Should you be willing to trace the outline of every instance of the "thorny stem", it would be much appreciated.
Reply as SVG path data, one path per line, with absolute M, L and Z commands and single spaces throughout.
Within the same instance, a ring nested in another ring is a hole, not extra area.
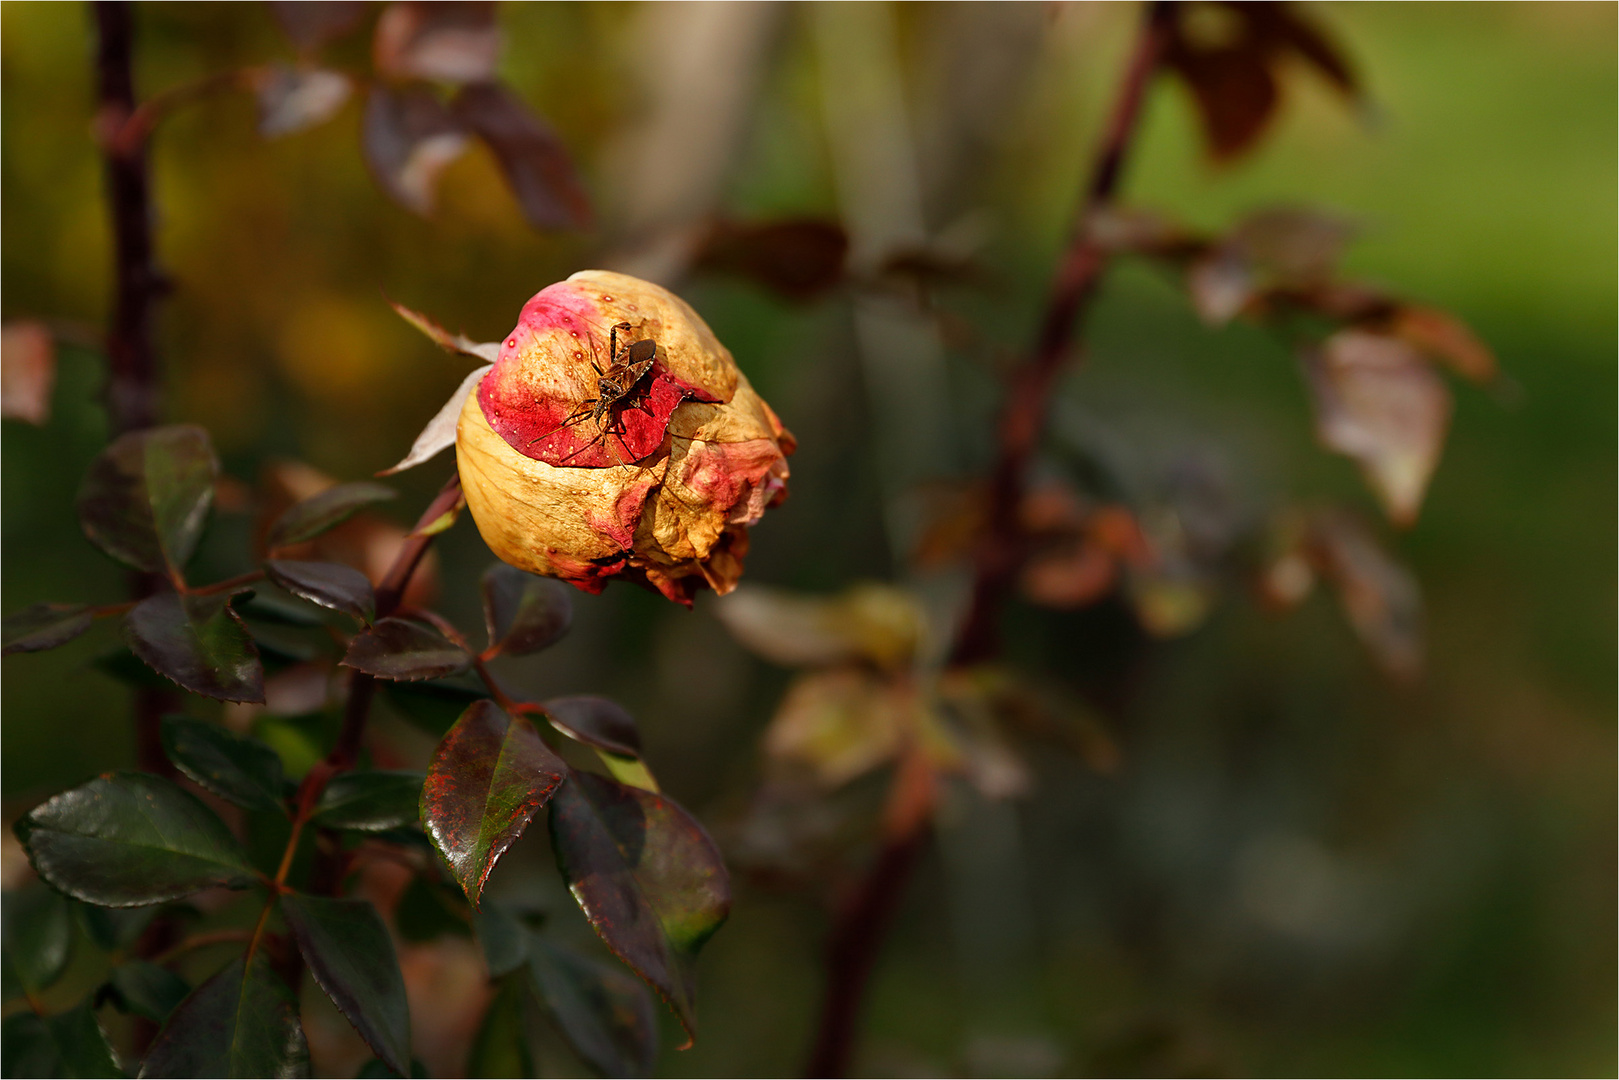
M 168 284 L 154 262 L 151 226 L 152 219 L 147 162 L 143 146 L 122 154 L 104 148 L 104 172 L 115 251 L 113 313 L 105 341 L 109 367 L 105 398 L 114 436 L 155 425 L 159 418 L 159 370 L 152 338 L 154 307 Z M 104 132 L 122 124 L 136 109 L 133 75 L 133 5 L 99 0 L 91 6 L 98 37 L 95 58 L 98 125 Z M 146 771 L 172 777 L 174 770 L 161 748 L 161 716 L 177 707 L 177 696 L 167 689 L 141 688 L 134 692 L 134 711 L 137 763 Z M 131 574 L 131 591 L 137 600 L 150 595 L 159 584 L 155 574 Z
M 1081 318 L 1104 269 L 1107 253 L 1092 240 L 1088 227 L 1094 214 L 1113 200 L 1147 90 L 1158 65 L 1175 14 L 1170 4 L 1156 0 L 1147 7 L 1144 23 L 1127 66 L 1064 253 L 1056 271 L 1031 358 L 1012 378 L 999 422 L 997 458 L 991 476 L 990 527 L 977 552 L 971 606 L 948 657 L 951 668 L 984 662 L 999 650 L 999 618 L 1025 556 L 1025 541 L 1017 518 L 1027 467 L 1046 422 L 1051 396 Z M 870 870 L 836 915 L 826 952 L 828 978 L 819 1028 L 806 1073 L 810 1077 L 841 1077 L 848 1073 L 864 993 L 885 935 L 928 837 L 936 792 L 916 779 L 916 771 L 932 769 L 918 757 L 903 761 L 895 776 L 883 845 Z

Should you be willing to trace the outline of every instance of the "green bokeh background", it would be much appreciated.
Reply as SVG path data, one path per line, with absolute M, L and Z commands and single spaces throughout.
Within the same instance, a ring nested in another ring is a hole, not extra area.
M 1221 170 L 1205 163 L 1183 89 L 1157 87 L 1126 182 L 1127 197 L 1211 227 L 1270 202 L 1326 206 L 1361 223 L 1349 268 L 1462 315 L 1497 351 L 1510 384 L 1498 393 L 1458 384 L 1454 429 L 1418 525 L 1388 539 L 1422 579 L 1429 612 L 1429 668 L 1413 687 L 1381 680 L 1324 596 L 1280 621 L 1232 599 L 1197 633 L 1172 643 L 1119 645 L 1106 615 L 1013 614 L 1017 657 L 1059 673 L 1103 668 L 1128 651 L 1132 686 L 1105 709 L 1126 763 L 1106 779 L 1059 759 L 1037 761 L 1038 790 L 1015 810 L 968 807 L 924 865 L 876 981 L 861 1070 L 874 1075 L 973 1074 L 1612 1075 L 1615 1067 L 1615 7 L 1606 4 L 1313 6 L 1360 66 L 1371 102 L 1356 113 L 1299 71 L 1271 135 L 1251 158 Z M 385 201 L 360 163 L 357 104 L 318 130 L 265 144 L 254 135 L 250 102 L 236 96 L 186 109 L 161 128 L 153 151 L 159 252 L 178 287 L 160 322 L 169 416 L 208 426 L 231 473 L 250 481 L 269 458 L 298 458 L 348 480 L 390 464 L 464 373 L 390 314 L 378 288 L 486 341 L 504 332 L 529 294 L 590 262 L 596 238 L 538 235 L 524 226 L 486 153 L 471 154 L 446 172 L 437 216 L 424 221 Z M 1110 431 L 1163 449 L 1212 446 L 1248 499 L 1371 502 L 1350 463 L 1317 450 L 1295 364 L 1276 341 L 1251 329 L 1204 330 L 1160 275 L 1128 265 L 1107 278 L 1084 363 L 1062 394 Z M 754 531 L 750 579 L 816 590 L 889 575 L 871 434 L 887 421 L 862 390 L 847 300 L 791 308 L 744 283 L 698 276 L 682 288 L 800 438 L 792 499 Z M 108 233 L 90 132 L 89 25 L 81 5 L 0 4 L 0 275 L 4 313 L 101 325 L 109 291 Z M 787 679 L 734 646 L 703 603 L 690 614 L 620 587 L 578 601 L 578 629 L 564 646 L 511 676 L 542 693 L 608 692 L 637 713 L 659 775 L 682 802 L 712 819 L 749 783 L 756 739 Z M 1053 9 L 1048 33 L 1065 42 L 1034 69 L 980 197 L 994 224 L 984 256 L 997 285 L 961 308 L 1005 350 L 1026 338 L 1131 27 L 1129 7 Z M 702 1038 L 660 1064 L 667 1075 L 791 1075 L 813 1027 L 823 915 L 805 899 L 747 888 L 702 962 Z M 65 348 L 50 424 L 3 430 L 3 607 L 120 596 L 123 578 L 75 530 L 72 492 L 105 435 L 94 353 Z M 84 664 L 114 637 L 99 626 L 88 643 L 5 661 L 3 778 L 6 815 L 131 757 L 125 691 Z M 508 5 L 502 74 L 557 126 L 597 188 L 612 137 L 634 111 L 633 5 Z M 805 9 L 790 11 L 726 200 L 732 214 L 836 213 Z M 139 83 L 146 92 L 287 52 L 262 5 L 148 5 L 140 7 Z M 489 555 L 466 525 L 442 544 L 446 613 L 476 626 L 475 579 Z M 985 423 L 970 374 L 957 387 L 959 466 L 981 463 Z M 401 477 L 401 521 L 441 482 L 438 466 Z M 940 9 L 921 4 L 898 12 L 902 44 L 923 36 Z M 1264 906 L 1264 867 L 1275 865 L 1294 916 Z M 226 527 L 202 558 L 231 570 Z M 359 40 L 334 55 L 363 67 Z

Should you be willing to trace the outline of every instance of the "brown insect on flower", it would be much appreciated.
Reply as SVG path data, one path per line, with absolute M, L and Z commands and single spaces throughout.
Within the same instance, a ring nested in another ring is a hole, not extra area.
M 450 335 L 413 313 L 401 312 L 444 346 L 493 361 L 489 367 L 473 373 L 420 439 L 406 462 L 414 465 L 454 441 L 469 508 L 484 539 L 498 556 L 523 569 L 563 579 L 594 593 L 616 576 L 639 582 L 685 604 L 704 586 L 728 593 L 741 574 L 749 527 L 784 497 L 794 440 L 702 319 L 677 296 L 651 283 L 606 271 L 583 271 L 536 294 L 525 306 L 516 327 L 499 345 L 479 345 Z

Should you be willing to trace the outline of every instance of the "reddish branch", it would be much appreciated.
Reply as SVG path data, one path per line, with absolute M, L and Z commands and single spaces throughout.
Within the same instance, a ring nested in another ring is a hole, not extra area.
M 951 651 L 949 665 L 958 668 L 986 661 L 998 653 L 1001 615 L 1028 549 L 1018 519 L 1028 465 L 1047 422 L 1051 397 L 1084 313 L 1105 267 L 1107 253 L 1093 241 L 1089 227 L 1095 212 L 1112 202 L 1140 115 L 1142 103 L 1166 43 L 1174 10 L 1167 2 L 1149 4 L 1144 23 L 1113 108 L 1067 245 L 1056 272 L 1031 359 L 1013 376 L 999 421 L 997 458 L 991 475 L 990 528 L 977 550 L 971 606 Z M 866 877 L 839 910 L 827 946 L 828 979 L 820 1025 L 806 1074 L 812 1077 L 842 1077 L 848 1072 L 863 998 L 880 948 L 929 833 L 934 794 L 931 784 L 919 785 L 913 769 L 902 766 L 896 777 L 884 843 Z M 900 804 L 910 812 L 891 812 Z
M 105 399 L 114 435 L 153 426 L 159 419 L 160 391 L 158 364 L 152 340 L 153 309 L 165 286 L 153 258 L 148 170 L 144 144 L 114 149 L 110 137 L 136 109 L 133 75 L 133 29 L 131 4 L 100 1 L 92 5 L 96 29 L 97 129 L 102 135 L 105 178 L 114 242 L 115 271 L 112 319 L 105 339 L 109 368 Z M 161 715 L 178 707 L 177 695 L 166 689 L 142 688 L 135 690 L 134 711 L 137 763 L 147 771 L 173 776 L 173 769 L 161 747 Z M 131 591 L 138 601 L 160 586 L 157 576 L 142 573 L 131 576 Z

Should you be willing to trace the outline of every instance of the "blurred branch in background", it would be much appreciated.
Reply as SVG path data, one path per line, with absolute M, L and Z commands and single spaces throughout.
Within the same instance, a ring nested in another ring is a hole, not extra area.
M 1013 377 L 1003 408 L 998 455 L 992 476 L 989 527 L 980 544 L 971 608 L 951 650 L 950 664 L 963 668 L 990 660 L 997 650 L 999 619 L 1024 556 L 1019 517 L 1028 464 L 1042 430 L 1052 394 L 1076 324 L 1105 264 L 1106 253 L 1090 238 L 1087 220 L 1113 197 L 1141 111 L 1144 96 L 1165 46 L 1172 17 L 1168 4 L 1149 4 L 1143 24 L 1127 63 L 1048 302 L 1033 356 Z M 884 839 L 873 866 L 838 911 L 828 944 L 826 989 L 819 1029 L 806 1074 L 812 1076 L 843 1076 L 848 1070 L 867 984 L 881 943 L 930 831 L 937 792 L 923 746 L 915 745 L 902 752 L 884 819 Z M 875 218 L 920 226 L 920 195 L 902 184 L 869 210 Z M 898 118 L 898 93 L 872 104 L 869 86 L 859 98 L 863 115 L 884 115 L 885 100 Z M 878 134 L 890 155 L 904 146 L 900 124 L 892 122 Z M 894 341 L 868 340 L 867 354 L 892 365 Z M 918 372 L 896 372 L 892 390 L 912 401 L 910 379 L 923 377 Z M 944 456 L 916 430 L 900 428 L 901 436 L 917 440 L 909 449 L 933 449 L 935 463 Z M 898 161 L 873 161 L 870 175 L 907 174 Z M 845 35 L 843 41 L 884 41 L 878 26 Z M 879 57 L 864 64 L 867 79 L 894 68 Z M 886 8 L 862 5 L 820 9 L 827 12 L 887 12 Z M 830 100 L 843 80 L 835 70 L 822 76 Z M 929 403 L 932 418 L 946 416 L 942 403 Z M 929 381 L 943 393 L 942 372 L 933 371 Z M 925 474 L 901 471 L 912 487 Z

